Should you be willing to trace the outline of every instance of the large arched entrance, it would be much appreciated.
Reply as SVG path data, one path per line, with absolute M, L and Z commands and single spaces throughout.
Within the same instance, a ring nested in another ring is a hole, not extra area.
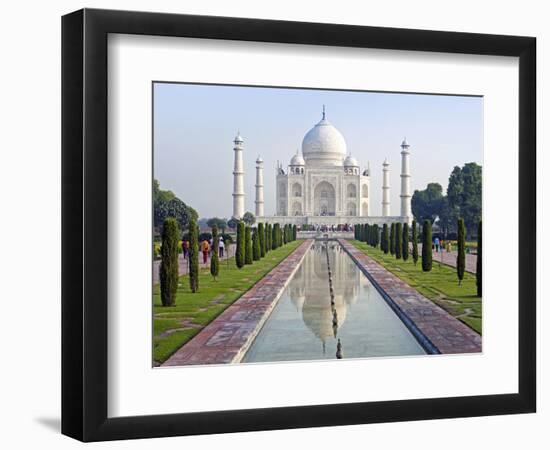
M 314 215 L 323 216 L 334 216 L 336 211 L 336 202 L 335 189 L 333 185 L 326 181 L 322 181 L 315 187 L 314 194 Z

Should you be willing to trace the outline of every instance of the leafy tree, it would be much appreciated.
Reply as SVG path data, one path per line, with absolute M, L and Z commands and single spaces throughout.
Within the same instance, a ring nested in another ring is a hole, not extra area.
M 459 282 L 460 286 L 464 277 L 465 267 L 465 236 L 466 232 L 464 220 L 461 217 L 458 221 L 457 228 L 458 232 L 457 243 L 458 249 L 457 254 L 456 267 L 457 271 L 457 275 Z
M 262 259 L 265 255 L 266 251 L 265 236 L 264 223 L 259 223 L 257 228 L 259 245 L 260 247 L 260 256 Z
M 245 212 L 242 219 L 245 223 L 246 225 L 250 226 L 254 224 L 256 219 L 255 218 L 254 214 L 253 214 L 250 212 Z
M 217 227 L 221 232 L 223 235 L 225 232 L 226 227 L 227 229 L 227 221 L 224 219 L 216 217 L 214 217 L 207 220 L 207 226 L 211 228 Z
M 476 234 L 479 221 L 481 220 L 482 204 L 482 167 L 473 162 L 464 165 L 462 169 L 463 191 L 460 212 L 464 222 L 467 235 L 472 236 Z
M 425 220 L 423 224 L 422 237 L 422 267 L 423 271 L 427 272 L 431 271 L 432 267 L 432 236 L 431 223 L 429 220 Z
M 416 265 L 419 257 L 418 250 L 418 237 L 417 233 L 418 233 L 416 220 L 413 220 L 412 225 L 412 255 L 414 264 Z
M 393 255 L 395 254 L 395 240 L 396 242 L 395 235 L 395 223 L 391 223 L 390 230 L 390 247 L 389 245 L 390 254 Z
M 395 255 L 396 259 L 401 259 L 402 255 L 402 245 L 403 247 L 402 238 L 402 224 L 400 223 L 396 223 L 395 228 Z
M 227 225 L 230 229 L 234 230 L 238 228 L 239 220 L 233 217 L 227 221 Z
M 464 190 L 464 181 L 462 175 L 461 167 L 455 166 L 449 178 L 447 190 L 448 216 L 447 220 L 452 223 L 456 224 L 459 216 L 462 204 L 462 198 Z
M 482 221 L 480 220 L 478 224 L 477 247 L 476 275 L 476 279 L 477 295 L 481 297 L 482 295 Z
M 188 228 L 191 217 L 196 221 L 198 216 L 195 210 L 187 205 L 177 197 L 173 197 L 168 200 L 164 199 L 160 193 L 158 199 L 154 204 L 153 218 L 155 227 L 160 227 L 166 218 L 171 217 L 175 218 L 179 225 L 180 231 Z
M 237 228 L 237 244 L 235 257 L 236 265 L 239 269 L 243 267 L 245 263 L 245 245 L 246 247 L 245 238 L 245 225 L 243 221 L 239 221 Z
M 402 257 L 404 261 L 407 261 L 409 256 L 409 225 L 406 223 L 403 224 L 402 241 Z
M 192 218 L 189 224 L 189 276 L 190 288 L 193 293 L 197 292 L 199 288 L 199 246 L 198 237 L 199 231 L 198 226 L 194 218 Z
M 178 262 L 179 242 L 179 232 L 177 220 L 173 218 L 166 218 L 163 224 L 162 231 L 162 242 L 160 251 L 161 255 L 160 272 L 160 280 L 161 300 L 163 306 L 174 306 L 176 301 L 176 295 L 178 283 L 178 276 L 179 266 Z
M 438 216 L 440 215 L 444 200 L 443 201 L 442 186 L 438 183 L 429 183 L 426 189 L 421 191 L 416 189 L 411 200 L 411 206 L 414 217 L 420 221 L 429 220 L 433 223 Z
M 246 226 L 245 231 L 245 264 L 252 264 L 253 262 L 253 248 L 251 236 L 251 228 L 250 226 Z
M 261 254 L 259 234 L 258 228 L 256 228 L 253 233 L 252 240 L 253 258 L 254 262 L 260 260 Z
M 389 251 L 390 244 L 389 243 L 389 236 L 388 225 L 384 223 L 382 228 L 382 232 L 381 249 L 386 255 Z
M 216 225 L 213 225 L 212 230 L 212 249 L 211 253 L 210 272 L 215 281 L 219 273 L 219 258 L 218 249 L 219 245 L 218 240 L 218 229 Z

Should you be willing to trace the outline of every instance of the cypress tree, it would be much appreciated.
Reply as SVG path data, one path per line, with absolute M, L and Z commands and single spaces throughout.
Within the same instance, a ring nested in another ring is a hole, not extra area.
M 219 273 L 219 269 L 218 238 L 218 231 L 216 226 L 212 226 L 212 248 L 211 257 L 210 272 L 215 281 Z
M 253 255 L 253 260 L 256 261 L 260 260 L 261 256 L 260 239 L 259 240 L 260 233 L 257 227 L 254 231 L 252 239 Z
M 267 229 L 267 251 L 271 251 L 272 249 L 272 230 L 273 226 L 272 224 L 268 224 Z
M 374 247 L 378 247 L 378 246 L 380 242 L 380 231 L 379 226 L 380 225 L 376 224 L 374 226 L 374 232 L 375 230 L 374 237 Z
M 278 246 L 278 235 L 277 230 L 279 226 L 279 224 L 277 223 L 275 225 L 274 223 L 272 230 L 271 243 L 272 245 L 271 247 L 274 251 Z
M 199 244 L 198 239 L 199 231 L 198 226 L 195 220 L 191 218 L 189 225 L 189 276 L 190 288 L 193 293 L 197 292 L 199 288 Z
M 429 220 L 425 220 L 423 224 L 422 237 L 422 269 L 425 273 L 431 271 L 432 267 L 432 236 L 431 223 Z
M 419 257 L 418 252 L 418 242 L 417 229 L 417 225 L 416 220 L 413 220 L 412 225 L 412 255 L 414 264 L 416 265 Z
M 293 225 L 293 241 L 297 240 L 297 226 L 295 225 Z
M 401 259 L 402 255 L 402 224 L 400 223 L 396 223 L 395 228 L 395 255 L 396 259 Z
M 278 247 L 281 247 L 283 244 L 283 234 L 282 229 L 280 225 L 280 223 L 277 228 L 277 235 L 278 243 Z
M 264 225 L 263 223 L 259 223 L 257 228 L 258 238 L 260 250 L 260 257 L 262 258 L 264 257 L 266 252 L 265 245 L 265 236 Z
M 395 223 L 392 223 L 390 227 L 390 247 L 389 245 L 390 254 L 393 255 L 395 254 Z
M 265 254 L 267 254 L 270 250 L 271 249 L 270 236 L 271 234 L 269 228 L 270 227 L 269 223 L 266 223 L 264 228 L 265 238 L 264 236 L 265 248 Z
M 363 242 L 367 242 L 368 236 L 367 238 L 368 232 L 368 224 L 363 224 L 362 236 L 362 240 Z
M 464 277 L 465 267 L 465 235 L 466 231 L 465 229 L 464 218 L 458 219 L 457 228 L 458 231 L 457 236 L 457 243 L 458 247 L 456 264 L 457 274 L 460 286 Z
M 386 255 L 389 251 L 389 233 L 388 226 L 385 222 L 383 225 L 382 231 L 382 235 L 381 248 Z
M 243 221 L 239 221 L 237 228 L 237 245 L 235 257 L 236 265 L 239 269 L 243 267 L 245 263 L 245 226 Z
M 480 220 L 478 224 L 477 248 L 476 274 L 476 279 L 477 295 L 481 297 L 482 295 L 482 223 Z
M 357 223 L 354 227 L 354 238 L 355 240 L 359 240 L 359 226 Z
M 176 301 L 176 294 L 178 285 L 179 267 L 178 259 L 179 243 L 179 233 L 177 220 L 173 218 L 168 218 L 164 220 L 162 230 L 162 242 L 160 251 L 161 255 L 160 272 L 160 280 L 161 300 L 163 306 L 174 306 Z
M 253 249 L 251 235 L 251 230 L 250 226 L 246 226 L 245 231 L 245 264 L 252 264 L 253 262 Z
M 402 246 L 402 257 L 404 261 L 407 261 L 409 256 L 409 227 L 408 223 L 404 223 L 403 225 Z

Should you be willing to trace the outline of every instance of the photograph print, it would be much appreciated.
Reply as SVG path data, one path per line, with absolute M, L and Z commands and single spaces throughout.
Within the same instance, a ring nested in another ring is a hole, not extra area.
M 428 357 L 482 352 L 482 212 L 483 96 L 473 96 L 163 82 L 153 82 L 153 222 L 152 365 L 156 367 L 313 361 L 361 358 Z

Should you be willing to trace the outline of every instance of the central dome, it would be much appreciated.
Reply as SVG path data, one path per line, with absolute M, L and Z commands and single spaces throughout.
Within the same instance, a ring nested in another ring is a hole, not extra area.
M 323 112 L 323 119 L 307 132 L 302 143 L 302 153 L 305 160 L 308 165 L 319 166 L 342 166 L 345 157 L 347 153 L 347 147 L 343 136 L 325 117 Z

